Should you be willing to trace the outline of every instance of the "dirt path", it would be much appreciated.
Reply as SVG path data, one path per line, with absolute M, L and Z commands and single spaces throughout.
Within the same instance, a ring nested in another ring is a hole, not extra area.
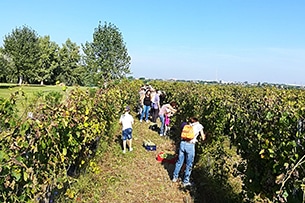
M 158 133 L 149 129 L 149 123 L 140 123 L 136 118 L 133 128 L 133 151 L 124 153 L 123 155 L 120 144 L 120 132 L 118 132 L 118 138 L 117 145 L 106 153 L 103 163 L 100 166 L 102 171 L 100 175 L 105 184 L 101 191 L 102 195 L 100 202 L 151 202 L 149 203 L 160 202 L 176 203 L 183 202 L 193 202 L 190 191 L 184 188 L 182 188 L 180 183 L 172 183 L 171 180 L 174 165 L 167 163 L 161 163 L 156 160 L 157 154 L 162 151 L 174 153 L 175 149 L 173 141 L 159 136 Z M 156 151 L 147 151 L 143 146 L 143 139 L 149 139 L 157 145 Z

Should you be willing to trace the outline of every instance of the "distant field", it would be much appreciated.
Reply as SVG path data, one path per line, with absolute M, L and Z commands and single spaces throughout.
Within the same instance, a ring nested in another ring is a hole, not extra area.
M 36 93 L 40 92 L 45 93 L 53 91 L 56 91 L 61 92 L 63 87 L 61 86 L 48 86 L 34 85 L 36 86 L 30 85 L 25 85 L 19 86 L 15 84 L 12 84 L 0 83 L 0 97 L 7 98 L 13 93 L 19 90 L 23 90 L 28 97 L 34 96 L 34 93 Z M 72 89 L 74 87 L 68 87 L 68 89 Z
M 8 98 L 11 94 L 19 90 L 21 90 L 25 92 L 28 96 L 32 95 L 36 92 L 42 91 L 43 92 L 58 91 L 62 91 L 62 87 L 56 86 L 22 86 L 7 84 L 0 83 L 0 97 Z
M 67 88 L 66 91 L 72 90 L 72 89 L 76 87 L 67 87 L 55 85 L 54 86 L 44 85 L 24 85 L 20 86 L 16 84 L 12 84 L 0 83 L 0 98 L 9 98 L 13 92 L 14 93 L 20 90 L 24 92 L 28 100 L 27 99 L 28 102 L 26 102 L 23 97 L 21 97 L 17 98 L 17 102 L 16 103 L 19 111 L 21 115 L 26 109 L 29 104 L 30 103 L 27 103 L 32 100 L 38 93 L 41 95 L 45 95 L 50 92 L 54 92 L 55 91 L 64 94 L 63 89 L 63 88 Z M 85 88 L 87 87 L 83 87 L 81 88 Z

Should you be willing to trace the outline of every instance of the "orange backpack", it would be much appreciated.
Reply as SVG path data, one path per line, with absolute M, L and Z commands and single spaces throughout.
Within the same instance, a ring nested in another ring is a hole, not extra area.
M 188 124 L 184 126 L 182 130 L 181 137 L 183 140 L 192 140 L 195 136 L 194 129 L 193 131 L 193 126 L 192 126 Z

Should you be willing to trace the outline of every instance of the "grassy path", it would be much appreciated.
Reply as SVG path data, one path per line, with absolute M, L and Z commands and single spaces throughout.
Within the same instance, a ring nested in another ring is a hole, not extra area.
M 171 202 L 193 202 L 189 191 L 181 187 L 180 183 L 172 183 L 171 178 L 174 165 L 167 163 L 161 163 L 156 160 L 157 154 L 161 151 L 172 152 L 173 154 L 175 150 L 175 146 L 172 140 L 161 137 L 155 132 L 149 129 L 149 123 L 141 123 L 136 119 L 133 128 L 133 151 L 123 154 L 121 148 L 119 139 L 117 145 L 109 151 L 108 151 L 100 165 L 101 172 L 98 179 L 106 184 L 100 185 L 99 189 L 101 194 L 99 202 Z M 157 144 L 157 151 L 147 151 L 142 145 L 143 143 L 143 139 L 149 139 Z M 120 132 L 118 132 L 118 139 L 120 136 Z

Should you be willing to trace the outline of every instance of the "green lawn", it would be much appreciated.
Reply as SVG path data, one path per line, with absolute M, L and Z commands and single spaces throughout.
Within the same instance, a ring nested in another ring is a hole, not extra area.
M 13 93 L 19 90 L 21 90 L 29 97 L 34 96 L 34 94 L 40 92 L 45 93 L 49 92 L 54 91 L 62 92 L 62 86 L 44 86 L 36 85 L 38 86 L 29 85 L 25 85 L 19 86 L 15 84 L 0 83 L 0 97 L 7 98 Z M 74 88 L 72 87 L 68 87 L 68 89 Z
M 36 98 L 38 94 L 41 96 L 49 93 L 54 91 L 59 92 L 64 95 L 66 94 L 63 90 L 65 87 L 67 91 L 71 90 L 76 87 L 67 87 L 55 85 L 54 86 L 44 85 L 25 85 L 19 86 L 15 84 L 0 83 L 0 97 L 4 98 L 8 98 L 14 93 L 18 91 L 23 91 L 26 97 L 18 96 L 17 99 L 16 104 L 20 115 L 22 115 L 26 110 L 28 106 L 32 103 L 34 98 Z M 26 100 L 24 99 L 27 98 Z

